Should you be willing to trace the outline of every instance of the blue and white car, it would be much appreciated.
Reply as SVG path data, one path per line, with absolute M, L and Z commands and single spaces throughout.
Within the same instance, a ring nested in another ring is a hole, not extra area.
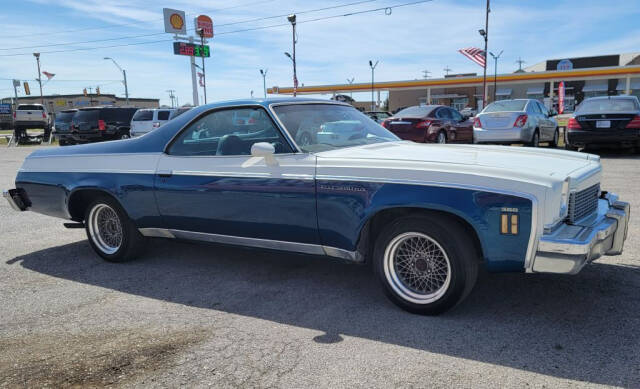
M 597 156 L 566 151 L 470 145 L 428 145 L 402 141 L 348 104 L 329 101 L 292 98 L 224 102 L 197 107 L 143 137 L 109 142 L 38 150 L 27 157 L 16 178 L 15 188 L 4 192 L 11 206 L 69 220 L 66 227 L 84 227 L 92 248 L 105 260 L 119 262 L 136 258 L 150 238 L 184 239 L 262 248 L 333 257 L 355 263 L 371 261 L 386 294 L 403 309 L 422 314 L 438 314 L 458 304 L 473 288 L 480 266 L 492 272 L 560 273 L 573 275 L 599 256 L 621 254 L 627 231 L 630 205 L 600 188 L 602 167 Z M 359 121 L 363 135 L 325 142 L 315 141 L 301 147 L 295 140 L 299 128 L 309 129 L 312 115 L 319 131 L 325 123 Z M 238 116 L 254 118 L 251 125 L 235 123 Z

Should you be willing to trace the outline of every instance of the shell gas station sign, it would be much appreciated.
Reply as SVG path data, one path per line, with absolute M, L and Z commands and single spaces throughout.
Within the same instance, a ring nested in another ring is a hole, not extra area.
M 186 35 L 186 25 L 185 12 L 180 10 L 171 9 L 167 8 L 163 8 L 164 22 L 165 28 L 165 32 Z

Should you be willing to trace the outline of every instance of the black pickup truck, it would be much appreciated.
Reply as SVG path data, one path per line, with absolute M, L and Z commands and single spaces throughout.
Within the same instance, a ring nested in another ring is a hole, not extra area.
M 69 132 L 65 133 L 58 133 L 61 145 L 80 143 L 98 142 L 107 140 L 122 139 L 130 138 L 130 126 L 131 120 L 138 108 L 109 107 L 80 108 L 72 117 Z

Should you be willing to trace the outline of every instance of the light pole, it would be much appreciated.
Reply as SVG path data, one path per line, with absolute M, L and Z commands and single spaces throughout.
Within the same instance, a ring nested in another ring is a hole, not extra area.
M 371 111 L 375 111 L 375 107 L 374 88 L 374 71 L 379 61 L 376 61 L 375 64 L 370 59 L 369 61 L 369 65 L 371 69 L 371 100 Z
M 484 38 L 484 55 L 485 59 L 483 69 L 483 107 L 486 106 L 487 96 L 486 74 L 487 62 L 488 38 L 488 23 L 490 8 L 490 0 L 486 0 L 486 10 L 485 29 L 480 29 L 479 31 L 480 35 Z
M 497 56 L 490 52 L 490 54 L 494 59 L 495 63 L 494 78 L 494 92 L 493 99 L 494 103 L 496 101 L 497 91 L 497 66 L 498 60 L 503 52 L 503 50 L 501 50 L 499 54 Z
M 287 20 L 291 23 L 292 27 L 293 57 L 287 53 L 285 53 L 288 57 L 292 59 L 293 65 L 293 94 L 294 98 L 297 94 L 298 83 L 296 71 L 296 41 L 297 43 L 296 36 L 296 14 L 292 14 L 287 17 Z
M 263 81 L 264 98 L 268 97 L 266 95 L 266 77 L 268 70 L 269 69 L 260 69 L 260 74 L 262 75 Z
M 40 60 L 40 53 L 33 53 L 34 57 L 35 57 L 37 62 L 38 76 L 39 87 L 41 100 L 41 104 L 44 105 L 44 101 L 43 96 L 41 79 Z
M 206 85 L 205 64 L 205 58 L 203 54 L 202 56 L 202 73 L 204 96 L 204 103 L 207 104 L 207 96 Z M 200 28 L 196 30 L 197 34 L 200 36 L 201 40 L 201 45 L 202 47 L 201 54 L 204 50 L 204 36 L 205 32 L 204 29 Z
M 354 83 L 355 77 L 350 78 L 352 79 L 347 79 L 347 82 L 350 84 L 348 85 L 352 85 Z M 352 99 L 352 91 L 350 91 L 350 96 Z
M 123 82 L 125 89 L 126 106 L 127 105 L 129 105 L 129 98 L 127 80 L 126 74 L 126 70 L 122 69 L 114 59 L 110 57 L 104 57 L 104 60 L 111 60 L 114 64 L 121 72 L 123 75 Z

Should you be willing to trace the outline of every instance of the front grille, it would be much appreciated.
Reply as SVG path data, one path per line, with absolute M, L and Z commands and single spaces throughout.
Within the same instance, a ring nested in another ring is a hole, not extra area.
M 597 184 L 577 192 L 572 192 L 570 195 L 568 207 L 568 220 L 570 224 L 581 219 L 591 214 L 597 210 L 598 204 L 598 198 L 600 190 L 600 185 Z

